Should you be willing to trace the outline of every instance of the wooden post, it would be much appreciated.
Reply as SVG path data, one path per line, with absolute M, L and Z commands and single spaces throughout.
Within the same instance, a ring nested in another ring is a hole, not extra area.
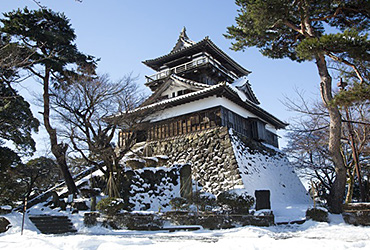
M 24 200 L 23 216 L 22 219 L 21 234 L 22 236 L 23 234 L 25 220 L 25 216 L 27 208 L 27 195 Z

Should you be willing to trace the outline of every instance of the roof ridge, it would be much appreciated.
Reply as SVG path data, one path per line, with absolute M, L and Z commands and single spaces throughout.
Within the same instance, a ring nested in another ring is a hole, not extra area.
M 194 80 L 187 79 L 179 76 L 176 74 L 174 73 L 169 76 L 176 78 L 175 79 L 185 82 L 186 83 L 187 83 L 200 86 L 201 87 L 209 87 L 210 85 L 194 81 Z

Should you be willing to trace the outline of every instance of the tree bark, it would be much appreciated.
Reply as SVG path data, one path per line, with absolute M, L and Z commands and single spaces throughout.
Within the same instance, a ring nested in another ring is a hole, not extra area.
M 345 204 L 347 204 L 351 202 L 352 201 L 354 186 L 354 177 L 355 173 L 353 173 L 357 170 L 353 169 L 355 170 L 348 170 L 349 180 L 347 188 L 347 192 L 345 200 Z
M 68 145 L 62 143 L 58 144 L 57 135 L 56 130 L 51 126 L 50 121 L 50 97 L 49 88 L 50 70 L 47 65 L 45 68 L 45 74 L 43 80 L 43 100 L 44 104 L 43 111 L 43 117 L 44 125 L 49 135 L 51 146 L 51 150 L 53 154 L 56 158 L 57 163 L 61 170 L 66 184 L 68 189 L 69 193 L 74 194 L 78 193 L 78 190 L 72 177 L 69 171 L 68 166 L 66 160 L 66 153 Z
M 321 81 L 320 86 L 320 90 L 322 99 L 328 111 L 330 119 L 329 132 L 328 150 L 334 164 L 335 169 L 336 177 L 330 191 L 328 202 L 329 208 L 332 213 L 341 213 L 345 193 L 346 177 L 346 170 L 342 155 L 341 154 L 341 148 L 340 144 L 341 136 L 341 116 L 339 110 L 337 106 L 331 103 L 333 98 L 332 93 L 332 79 L 328 71 L 328 70 L 324 54 L 318 54 L 316 57 L 316 62 Z

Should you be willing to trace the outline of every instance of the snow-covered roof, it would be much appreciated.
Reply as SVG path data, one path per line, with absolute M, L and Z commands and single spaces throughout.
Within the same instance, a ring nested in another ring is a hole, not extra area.
M 157 106 L 161 106 L 167 104 L 175 104 L 177 101 L 186 100 L 192 97 L 200 96 L 201 95 L 213 91 L 211 90 L 215 90 L 226 84 L 226 82 L 223 82 L 216 85 L 207 85 L 207 87 L 201 90 L 193 92 L 179 96 L 170 98 L 153 103 L 149 105 L 142 106 L 131 112 L 135 112 L 136 110 L 140 110 L 157 107 Z
M 171 75 L 169 79 L 174 79 L 190 85 L 201 87 L 197 90 L 193 90 L 193 92 L 178 96 L 168 98 L 163 100 L 155 101 L 156 100 L 154 95 L 159 96 L 159 93 L 164 89 L 157 89 L 157 91 L 142 106 L 136 109 L 129 112 L 129 113 L 133 113 L 149 109 L 161 109 L 172 106 L 175 106 L 194 101 L 208 96 L 217 95 L 221 95 L 227 98 L 240 106 L 253 113 L 258 117 L 270 123 L 277 128 L 284 128 L 288 125 L 266 111 L 257 105 L 259 101 L 254 97 L 256 99 L 251 99 L 250 96 L 246 95 L 244 91 L 240 90 L 238 87 L 240 83 L 249 84 L 246 79 L 240 80 L 240 78 L 236 84 L 230 84 L 226 82 L 222 82 L 215 85 L 208 85 L 184 79 L 180 77 L 175 75 Z
M 231 85 L 232 87 L 237 89 L 236 91 L 239 95 L 242 100 L 247 99 L 248 99 L 257 104 L 260 104 L 252 89 L 248 79 L 247 76 L 243 76 L 234 81 Z

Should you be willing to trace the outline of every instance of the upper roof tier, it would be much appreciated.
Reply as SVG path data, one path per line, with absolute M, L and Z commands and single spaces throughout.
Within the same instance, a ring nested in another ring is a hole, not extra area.
M 173 53 L 177 51 L 191 46 L 197 43 L 195 42 L 190 39 L 189 38 L 186 33 L 186 29 L 184 26 L 183 28 L 177 41 L 177 42 L 173 48 L 170 53 Z
M 185 26 L 180 34 L 178 39 L 176 43 L 171 52 L 167 54 L 154 59 L 143 61 L 144 64 L 156 71 L 160 71 L 163 66 L 180 58 L 194 55 L 202 52 L 206 52 L 221 63 L 224 67 L 233 72 L 239 77 L 247 75 L 252 72 L 247 70 L 240 65 L 231 58 L 219 48 L 207 37 L 200 41 L 196 42 L 190 40 L 186 33 Z
M 215 85 L 208 85 L 185 79 L 174 74 L 172 74 L 166 78 L 165 83 L 160 86 L 141 106 L 134 110 L 128 111 L 129 114 L 133 114 L 137 112 L 141 112 L 145 110 L 154 115 L 155 119 L 157 119 L 159 114 L 164 110 L 172 107 L 179 106 L 209 97 L 220 98 L 225 98 L 229 100 L 253 114 L 257 117 L 268 123 L 269 123 L 277 129 L 284 129 L 288 124 L 280 120 L 260 107 L 259 108 L 258 101 L 251 90 L 245 86 L 249 84 L 246 78 L 240 79 L 233 84 L 222 82 Z M 184 89 L 180 95 L 167 95 L 169 89 L 177 90 L 173 87 L 181 87 L 177 89 Z M 219 98 L 218 101 L 214 103 L 214 107 L 221 106 Z M 124 113 L 122 114 L 117 114 L 117 116 L 127 115 Z M 203 105 L 199 110 L 206 109 Z M 157 115 L 156 112 L 160 112 Z

